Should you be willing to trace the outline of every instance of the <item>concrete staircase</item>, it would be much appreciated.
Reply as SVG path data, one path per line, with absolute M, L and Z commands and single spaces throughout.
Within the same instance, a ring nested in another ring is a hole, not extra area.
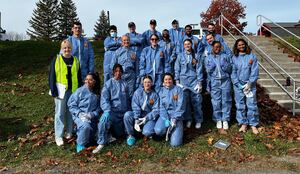
M 282 50 L 278 49 L 277 45 L 273 43 L 271 39 L 263 37 L 255 36 L 249 36 L 250 39 L 263 50 L 278 64 L 294 78 L 299 81 L 300 81 L 300 62 L 294 62 L 292 58 L 291 58 L 286 54 L 282 53 Z M 259 78 L 258 83 L 265 87 L 271 99 L 277 100 L 280 105 L 292 111 L 293 102 L 290 98 L 268 74 L 260 67 L 260 74 Z M 254 50 L 259 62 L 283 85 L 284 85 L 291 95 L 293 91 L 293 85 L 291 82 L 291 86 L 285 86 L 287 77 L 283 72 L 272 63 L 268 62 L 266 56 Z M 233 38 L 229 36 L 224 36 L 224 38 L 229 47 L 232 48 L 235 42 Z M 300 102 L 296 102 L 296 113 L 300 113 Z M 296 87 L 300 87 L 300 82 L 296 86 Z M 240 38 L 237 35 L 236 38 Z

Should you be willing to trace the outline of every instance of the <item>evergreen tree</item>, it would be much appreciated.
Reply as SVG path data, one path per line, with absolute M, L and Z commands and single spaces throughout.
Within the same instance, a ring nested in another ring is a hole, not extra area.
M 95 28 L 94 27 L 95 34 L 94 36 L 96 40 L 99 39 L 104 40 L 108 33 L 109 27 L 109 21 L 108 17 L 103 9 L 100 14 L 99 18 L 96 23 Z
M 56 0 L 39 0 L 36 4 L 37 8 L 35 9 L 34 9 L 32 18 L 29 20 L 30 28 L 32 29 L 28 29 L 27 32 L 31 39 L 38 40 L 55 40 L 57 39 L 58 31 L 57 15 L 58 1 Z
M 66 38 L 68 37 L 66 36 L 72 35 L 72 31 L 71 30 L 73 26 L 72 26 L 74 22 L 79 21 L 78 17 L 77 16 L 75 3 L 71 0 L 61 0 L 60 2 L 60 6 L 58 12 L 58 16 L 59 34 L 59 39 L 62 40 Z

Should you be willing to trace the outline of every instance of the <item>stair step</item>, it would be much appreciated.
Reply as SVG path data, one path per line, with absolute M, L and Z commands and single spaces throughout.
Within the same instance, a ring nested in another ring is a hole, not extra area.
M 287 76 L 287 75 L 283 73 L 274 73 L 276 72 L 270 74 L 274 76 L 273 77 L 277 78 L 275 79 L 286 78 Z M 262 79 L 267 79 L 271 77 L 266 73 L 266 72 L 262 70 L 259 74 L 259 77 Z M 294 73 L 290 73 L 288 74 L 294 78 L 296 78 L 300 79 L 300 73 L 296 72 L 292 72 Z
M 272 92 L 283 92 L 283 90 L 277 85 L 266 85 L 262 86 L 267 90 L 267 92 L 271 93 Z M 284 88 L 286 89 L 290 92 L 293 92 L 293 86 L 288 86 Z
M 278 104 L 290 110 L 293 108 L 293 101 L 291 100 L 277 100 Z M 296 102 L 295 105 L 295 109 L 300 109 L 300 102 Z

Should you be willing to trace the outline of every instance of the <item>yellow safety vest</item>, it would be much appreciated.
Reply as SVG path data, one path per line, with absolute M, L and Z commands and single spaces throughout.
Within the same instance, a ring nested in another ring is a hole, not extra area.
M 55 66 L 56 82 L 62 84 L 66 86 L 66 91 L 68 88 L 68 84 L 67 75 L 68 73 L 67 66 L 63 59 L 61 55 L 58 55 L 55 62 Z M 79 69 L 79 63 L 78 59 L 74 56 L 73 57 L 73 63 L 71 68 L 72 82 L 72 93 L 74 93 L 78 87 L 78 76 L 77 76 Z

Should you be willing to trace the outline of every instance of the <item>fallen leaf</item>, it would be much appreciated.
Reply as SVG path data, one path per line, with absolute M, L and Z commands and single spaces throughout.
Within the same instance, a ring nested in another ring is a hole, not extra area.
M 210 145 L 214 144 L 213 143 L 214 138 L 213 137 L 209 137 L 207 140 L 208 144 Z

